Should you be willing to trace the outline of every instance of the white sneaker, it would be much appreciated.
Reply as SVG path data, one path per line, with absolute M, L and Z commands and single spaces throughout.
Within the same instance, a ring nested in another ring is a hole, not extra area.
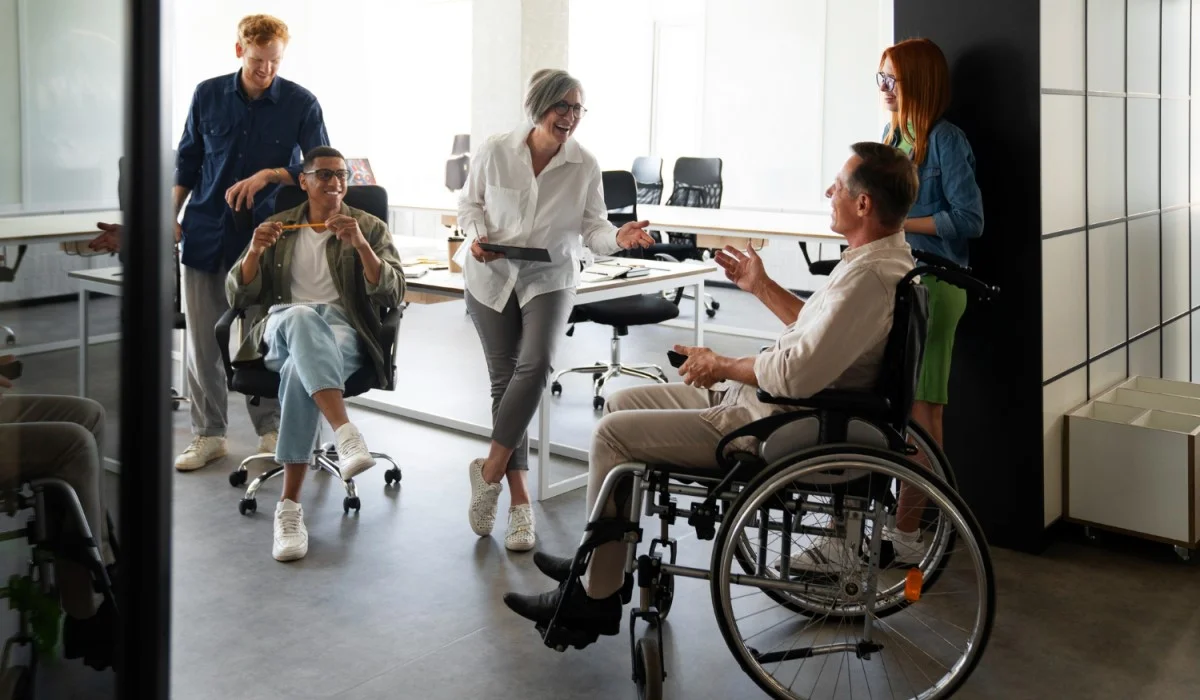
M 335 431 L 338 457 L 338 466 L 344 481 L 348 481 L 376 464 L 375 460 L 371 455 L 359 430 L 351 423 L 346 423 Z
M 536 521 L 530 504 L 510 507 L 508 525 L 505 537 L 505 547 L 512 551 L 523 552 L 531 550 L 535 546 L 536 539 L 534 530 Z
M 270 454 L 274 455 L 276 453 L 278 437 L 278 431 L 272 431 L 260 436 L 260 441 L 258 447 L 258 453 L 263 454 Z
M 485 460 L 477 459 L 472 461 L 469 467 L 469 475 L 471 486 L 471 498 L 468 514 L 470 524 L 473 531 L 480 536 L 486 536 L 490 534 L 494 527 L 497 503 L 502 487 L 501 483 L 491 484 L 484 480 L 482 473 Z
M 228 454 L 226 438 L 218 436 L 194 436 L 190 444 L 175 460 L 175 468 L 179 471 L 191 471 L 201 468 L 214 461 L 224 457 Z
M 884 541 L 891 542 L 894 555 L 893 562 L 899 564 L 913 566 L 919 565 L 927 551 L 929 543 L 924 540 L 923 533 L 919 530 L 909 533 L 885 525 L 883 532 Z
M 823 536 L 812 537 L 812 542 L 809 547 L 791 556 L 789 562 L 791 571 L 812 573 L 835 574 L 860 567 L 862 562 L 844 538 L 834 538 Z M 780 562 L 776 561 L 775 568 L 780 568 Z
M 274 533 L 273 556 L 278 562 L 291 561 L 301 559 L 306 555 L 308 547 L 308 535 L 303 520 L 303 511 L 301 505 L 285 499 L 277 504 L 274 522 Z

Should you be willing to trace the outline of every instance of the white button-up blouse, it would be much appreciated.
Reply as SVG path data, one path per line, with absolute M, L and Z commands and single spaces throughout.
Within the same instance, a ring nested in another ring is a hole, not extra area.
M 548 249 L 551 262 L 498 259 L 484 264 L 467 254 L 463 266 L 466 289 L 476 300 L 501 313 L 514 292 L 521 307 L 536 296 L 565 289 L 573 289 L 578 285 L 584 245 L 600 256 L 618 251 L 617 230 L 607 219 L 600 167 L 595 157 L 570 138 L 540 174 L 534 178 L 531 155 L 526 140 L 533 126 L 528 122 L 510 133 L 490 137 L 473 157 L 467 182 L 459 197 L 458 222 L 467 237 L 464 249 L 476 238 L 486 236 L 491 243 Z

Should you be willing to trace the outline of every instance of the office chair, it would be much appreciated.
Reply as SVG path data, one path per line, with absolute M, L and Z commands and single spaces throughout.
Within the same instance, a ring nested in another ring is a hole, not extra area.
M 627 335 L 629 326 L 655 324 L 676 318 L 680 312 L 677 305 L 658 294 L 646 294 L 578 305 L 574 307 L 569 317 L 567 335 L 572 337 L 575 323 L 590 322 L 613 327 L 610 362 L 562 370 L 556 374 L 550 387 L 554 396 L 561 395 L 562 388 L 560 380 L 563 375 L 572 373 L 591 374 L 593 378 L 593 405 L 596 410 L 602 409 L 605 403 L 603 389 L 606 382 L 616 376 L 627 375 L 664 383 L 668 380 L 661 367 L 652 364 L 634 365 L 622 365 L 620 355 L 620 337 Z M 636 210 L 638 191 L 633 175 L 626 171 L 604 171 L 602 177 L 606 206 L 610 212 L 609 219 L 616 227 L 637 219 Z
M 0 254 L 0 282 L 13 282 L 25 255 L 27 250 L 27 245 L 19 244 L 15 265 L 10 268 L 5 264 L 8 260 L 7 247 L 3 248 Z M 5 344 L 11 346 L 16 344 L 17 338 L 14 330 L 10 327 L 0 323 L 0 331 L 5 335 Z
M 234 365 L 230 358 L 231 327 L 235 319 L 245 319 L 247 308 L 231 308 L 218 322 L 215 330 L 225 369 L 229 389 L 253 397 L 252 401 L 278 398 L 280 375 L 267 369 L 262 360 Z M 403 311 L 402 306 L 393 309 L 380 308 L 381 328 L 377 338 L 387 363 L 384 377 L 377 377 L 373 364 L 367 362 L 347 380 L 343 395 L 348 398 L 362 394 L 372 389 L 390 390 L 395 384 L 395 344 Z M 344 480 L 341 476 L 335 444 L 331 441 L 319 445 L 319 435 L 315 435 L 311 470 L 327 472 L 343 483 L 347 492 L 343 502 L 344 513 L 358 512 L 361 505 L 353 480 Z M 386 221 L 388 211 L 386 190 L 378 185 L 349 186 L 344 200 L 347 205 L 366 211 Z M 239 512 L 244 515 L 257 511 L 256 492 L 268 480 L 283 472 L 283 465 L 276 465 L 251 482 L 239 504 Z M 278 189 L 274 207 L 276 213 L 290 209 L 306 201 L 308 196 L 298 187 L 289 186 Z M 274 453 L 261 453 L 247 457 L 229 477 L 230 486 L 238 487 L 246 483 L 248 463 L 258 460 L 274 460 Z M 372 456 L 390 463 L 393 467 L 384 473 L 387 486 L 400 483 L 402 471 L 388 454 L 372 452 Z M 240 226 L 251 225 L 250 210 L 236 216 Z
M 631 171 L 637 186 L 637 203 L 660 205 L 663 190 L 662 167 L 662 159 L 658 157 L 644 156 L 635 158 Z
M 454 137 L 451 158 L 447 159 L 445 170 L 445 187 L 452 192 L 456 192 L 465 186 L 469 169 L 470 136 L 466 134 L 459 134 Z
M 722 169 L 724 164 L 720 158 L 681 157 L 676 160 L 673 176 L 674 184 L 667 206 L 676 206 L 708 208 L 720 208 L 723 191 Z M 650 248 L 649 252 L 675 262 L 689 259 L 706 260 L 712 257 L 711 250 L 697 248 L 695 234 L 667 233 L 667 241 Z M 705 293 L 704 304 L 707 317 L 714 317 L 721 304 Z M 681 287 L 673 292 L 664 293 L 677 305 L 683 298 L 692 298 L 693 293 Z

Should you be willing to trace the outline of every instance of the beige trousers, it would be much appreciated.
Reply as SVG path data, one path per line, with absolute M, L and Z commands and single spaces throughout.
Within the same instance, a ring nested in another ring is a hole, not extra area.
M 604 416 L 596 428 L 590 455 L 590 466 L 587 490 L 587 511 L 590 516 L 605 478 L 615 467 L 629 462 L 663 463 L 689 467 L 717 467 L 716 448 L 723 435 L 701 416 L 702 411 L 711 407 L 718 400 L 719 394 L 683 384 L 674 383 L 638 386 L 617 392 L 607 399 Z M 620 542 L 611 542 L 599 546 L 594 553 L 584 580 L 588 594 L 596 599 L 615 594 L 622 586 L 628 545 Z M 626 480 L 615 491 L 602 510 L 605 517 L 621 516 L 632 520 L 635 516 L 630 510 L 631 484 Z

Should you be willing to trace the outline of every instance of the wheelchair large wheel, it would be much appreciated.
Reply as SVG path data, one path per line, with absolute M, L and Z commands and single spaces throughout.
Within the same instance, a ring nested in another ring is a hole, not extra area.
M 724 639 L 745 671 L 772 697 L 789 700 L 835 697 L 841 687 L 854 697 L 891 698 L 944 698 L 956 691 L 971 673 L 986 646 L 994 615 L 995 593 L 991 562 L 981 530 L 960 496 L 937 476 L 893 452 L 860 446 L 838 445 L 811 449 L 783 460 L 760 474 L 742 491 L 725 518 L 713 552 L 711 588 L 714 608 Z M 845 546 L 836 565 L 814 577 L 794 577 L 785 564 L 781 576 L 743 575 L 736 553 L 741 541 L 758 542 L 763 511 L 776 511 L 771 520 L 808 520 L 809 514 L 796 511 L 797 504 L 823 501 L 825 510 L 840 514 L 836 540 Z M 896 481 L 918 491 L 951 536 L 955 549 L 938 554 L 934 563 L 941 576 L 936 587 L 925 576 L 931 558 L 928 552 L 921 566 L 910 568 L 889 565 L 881 555 L 883 530 Z M 804 612 L 798 613 L 766 592 L 783 593 Z M 883 609 L 891 613 L 885 618 L 869 612 Z
M 790 553 L 798 553 L 818 543 L 817 538 L 793 527 L 794 514 L 790 519 L 783 515 L 783 509 L 764 507 L 758 516 L 767 526 L 757 528 L 759 537 L 754 543 L 744 536 L 740 537 L 734 554 L 744 573 L 767 577 L 780 577 L 780 571 L 771 557 L 764 560 L 764 554 L 778 548 L 786 532 L 790 540 Z M 926 585 L 935 583 L 945 565 L 948 554 L 955 548 L 954 529 L 942 526 L 937 508 L 926 505 L 921 511 L 918 525 L 921 538 L 934 544 L 925 548 L 927 555 L 919 565 Z M 918 466 L 926 467 L 956 491 L 956 481 L 951 466 L 943 451 L 922 427 L 914 421 L 909 421 L 910 437 L 918 452 Z M 817 615 L 839 614 L 839 610 L 830 606 L 824 596 L 804 596 L 794 593 L 768 589 L 765 594 L 794 612 L 806 612 Z M 885 591 L 874 614 L 883 618 L 906 603 L 898 594 L 903 589 L 897 582 L 895 591 Z M 894 482 L 891 491 L 894 502 L 888 510 L 893 519 L 901 503 L 901 482 Z M 810 525 L 828 525 L 830 515 L 809 513 Z M 889 558 L 887 550 L 891 545 L 885 543 L 885 558 Z M 912 498 L 912 492 L 906 487 L 906 495 Z M 848 610 L 842 610 L 840 614 L 850 614 Z M 772 520 L 771 511 L 777 514 Z

